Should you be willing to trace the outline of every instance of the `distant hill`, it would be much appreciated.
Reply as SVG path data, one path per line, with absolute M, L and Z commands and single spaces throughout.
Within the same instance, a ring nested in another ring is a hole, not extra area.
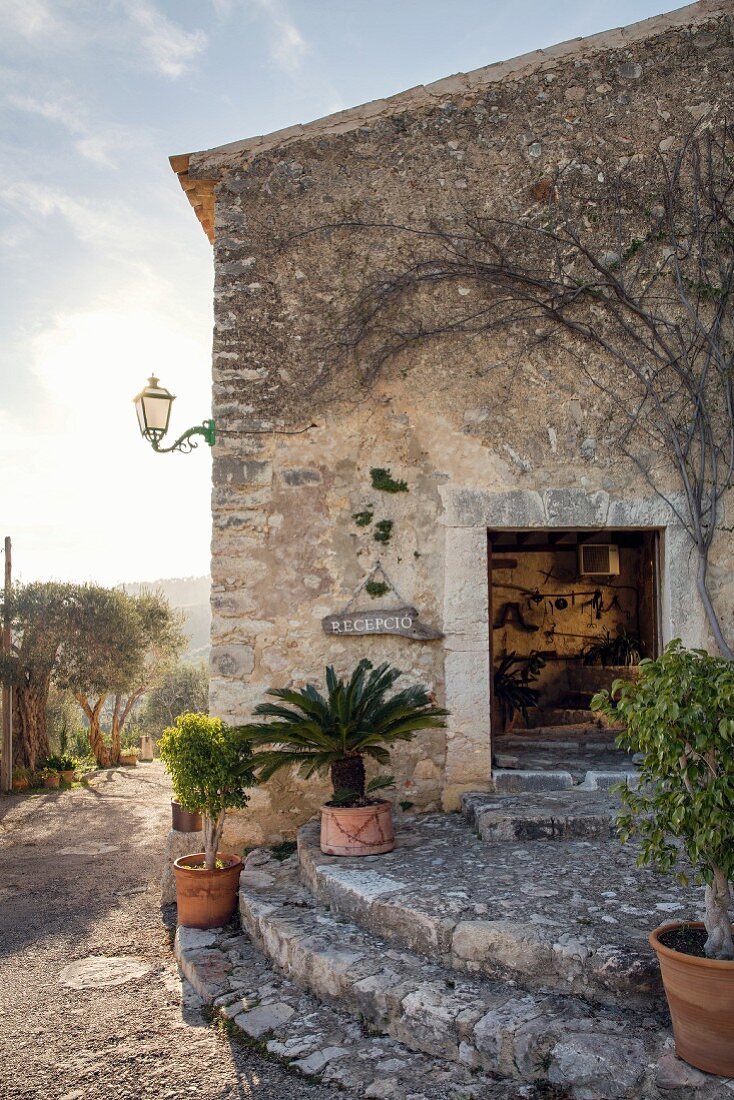
M 138 595 L 142 589 L 161 590 L 167 598 L 171 606 L 182 611 L 184 615 L 184 632 L 188 639 L 188 645 L 183 658 L 194 662 L 203 661 L 208 662 L 210 647 L 211 612 L 210 603 L 211 578 L 207 576 L 195 577 L 161 579 L 148 582 L 133 582 L 124 584 L 123 588 L 132 595 Z

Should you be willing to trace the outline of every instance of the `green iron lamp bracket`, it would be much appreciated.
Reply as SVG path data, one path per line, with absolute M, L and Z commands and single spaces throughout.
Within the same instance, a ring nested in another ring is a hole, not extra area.
M 185 432 L 169 447 L 163 447 L 159 446 L 160 437 L 151 433 L 148 437 L 152 447 L 157 453 L 167 453 L 177 451 L 187 454 L 198 447 L 198 441 L 193 437 L 202 436 L 207 444 L 211 447 L 216 443 L 216 433 L 214 420 L 204 420 L 202 424 L 189 429 Z

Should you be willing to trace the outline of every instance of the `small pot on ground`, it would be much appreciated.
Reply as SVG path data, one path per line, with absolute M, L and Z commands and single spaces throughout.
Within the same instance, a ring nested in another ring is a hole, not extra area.
M 57 772 L 41 772 L 40 777 L 44 787 L 48 789 L 58 789 L 60 784 L 60 774 Z
M 348 807 L 325 805 L 321 807 L 321 822 L 320 847 L 324 854 L 335 856 L 361 856 L 383 854 L 393 850 L 395 844 L 391 802 L 381 800 L 369 805 Z
M 729 1078 L 734 1077 L 734 960 L 730 961 L 694 956 L 667 945 L 660 939 L 675 930 L 687 927 L 705 931 L 703 923 L 697 922 L 686 925 L 679 923 L 660 927 L 651 933 L 649 939 L 660 964 L 665 991 L 671 1013 L 676 1051 L 680 1058 L 703 1071 Z
M 75 775 L 75 769 L 67 769 L 60 772 L 61 779 L 66 783 L 70 784 L 74 781 Z
M 137 766 L 138 758 L 137 753 L 130 753 L 124 752 L 120 754 L 119 761 L 120 765 L 125 766 Z
M 187 833 L 200 832 L 202 829 L 202 816 L 200 812 L 185 810 L 177 800 L 171 799 L 172 819 L 172 827 L 174 831 Z
M 176 881 L 178 923 L 186 927 L 204 929 L 225 926 L 236 910 L 240 874 L 244 865 L 242 859 L 237 855 L 222 853 L 216 854 L 217 866 L 212 870 L 205 868 L 206 853 L 199 853 L 181 857 L 174 862 L 174 873 Z
M 12 783 L 12 789 L 16 791 L 20 791 L 28 789 L 30 782 L 29 777 L 19 777 L 17 778 L 13 778 Z

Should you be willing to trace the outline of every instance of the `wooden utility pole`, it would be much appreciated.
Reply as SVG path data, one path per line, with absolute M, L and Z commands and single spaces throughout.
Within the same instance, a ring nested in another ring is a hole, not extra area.
M 2 756 L 0 764 L 0 791 L 7 792 L 12 789 L 12 689 L 9 683 L 3 682 L 2 693 Z M 5 560 L 4 577 L 4 588 L 5 600 L 2 633 L 2 652 L 5 657 L 10 656 L 12 643 L 9 601 L 12 579 L 11 540 L 9 536 L 4 541 Z

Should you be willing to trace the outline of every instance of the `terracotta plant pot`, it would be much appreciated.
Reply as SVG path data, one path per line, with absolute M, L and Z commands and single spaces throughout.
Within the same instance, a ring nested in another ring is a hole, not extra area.
M 120 765 L 127 766 L 136 766 L 138 761 L 137 756 L 132 754 L 129 755 L 124 753 L 120 755 L 119 760 Z
M 60 773 L 63 781 L 70 784 L 74 781 L 75 776 L 75 772 L 74 768 L 69 770 L 65 770 Z
M 384 800 L 371 805 L 362 807 L 349 807 L 321 806 L 321 817 L 320 847 L 324 854 L 342 856 L 362 856 L 386 853 L 392 850 L 395 845 L 391 802 Z
M 177 896 L 178 924 L 192 928 L 208 929 L 226 925 L 234 913 L 237 902 L 240 875 L 244 863 L 238 855 L 218 853 L 216 858 L 229 864 L 226 868 L 210 871 L 203 869 L 193 869 L 191 865 L 202 864 L 205 857 L 203 853 L 182 856 L 174 862 Z
M 43 786 L 48 789 L 59 789 L 60 779 L 59 773 L 54 775 L 43 778 Z
M 188 811 L 182 808 L 178 801 L 171 799 L 172 819 L 172 827 L 175 831 L 187 833 L 200 832 L 203 827 L 202 817 L 200 813 Z
M 660 942 L 659 935 L 682 925 L 678 923 L 660 927 L 651 933 L 649 941 L 657 955 L 672 1019 L 676 1052 L 681 1059 L 706 1072 L 729 1078 L 734 1077 L 734 961 L 729 961 L 701 958 L 671 949 Z M 690 922 L 688 927 L 703 928 L 703 923 Z
M 12 789 L 18 791 L 27 789 L 29 787 L 30 783 L 29 779 L 25 777 L 21 778 L 13 779 L 12 784 Z

